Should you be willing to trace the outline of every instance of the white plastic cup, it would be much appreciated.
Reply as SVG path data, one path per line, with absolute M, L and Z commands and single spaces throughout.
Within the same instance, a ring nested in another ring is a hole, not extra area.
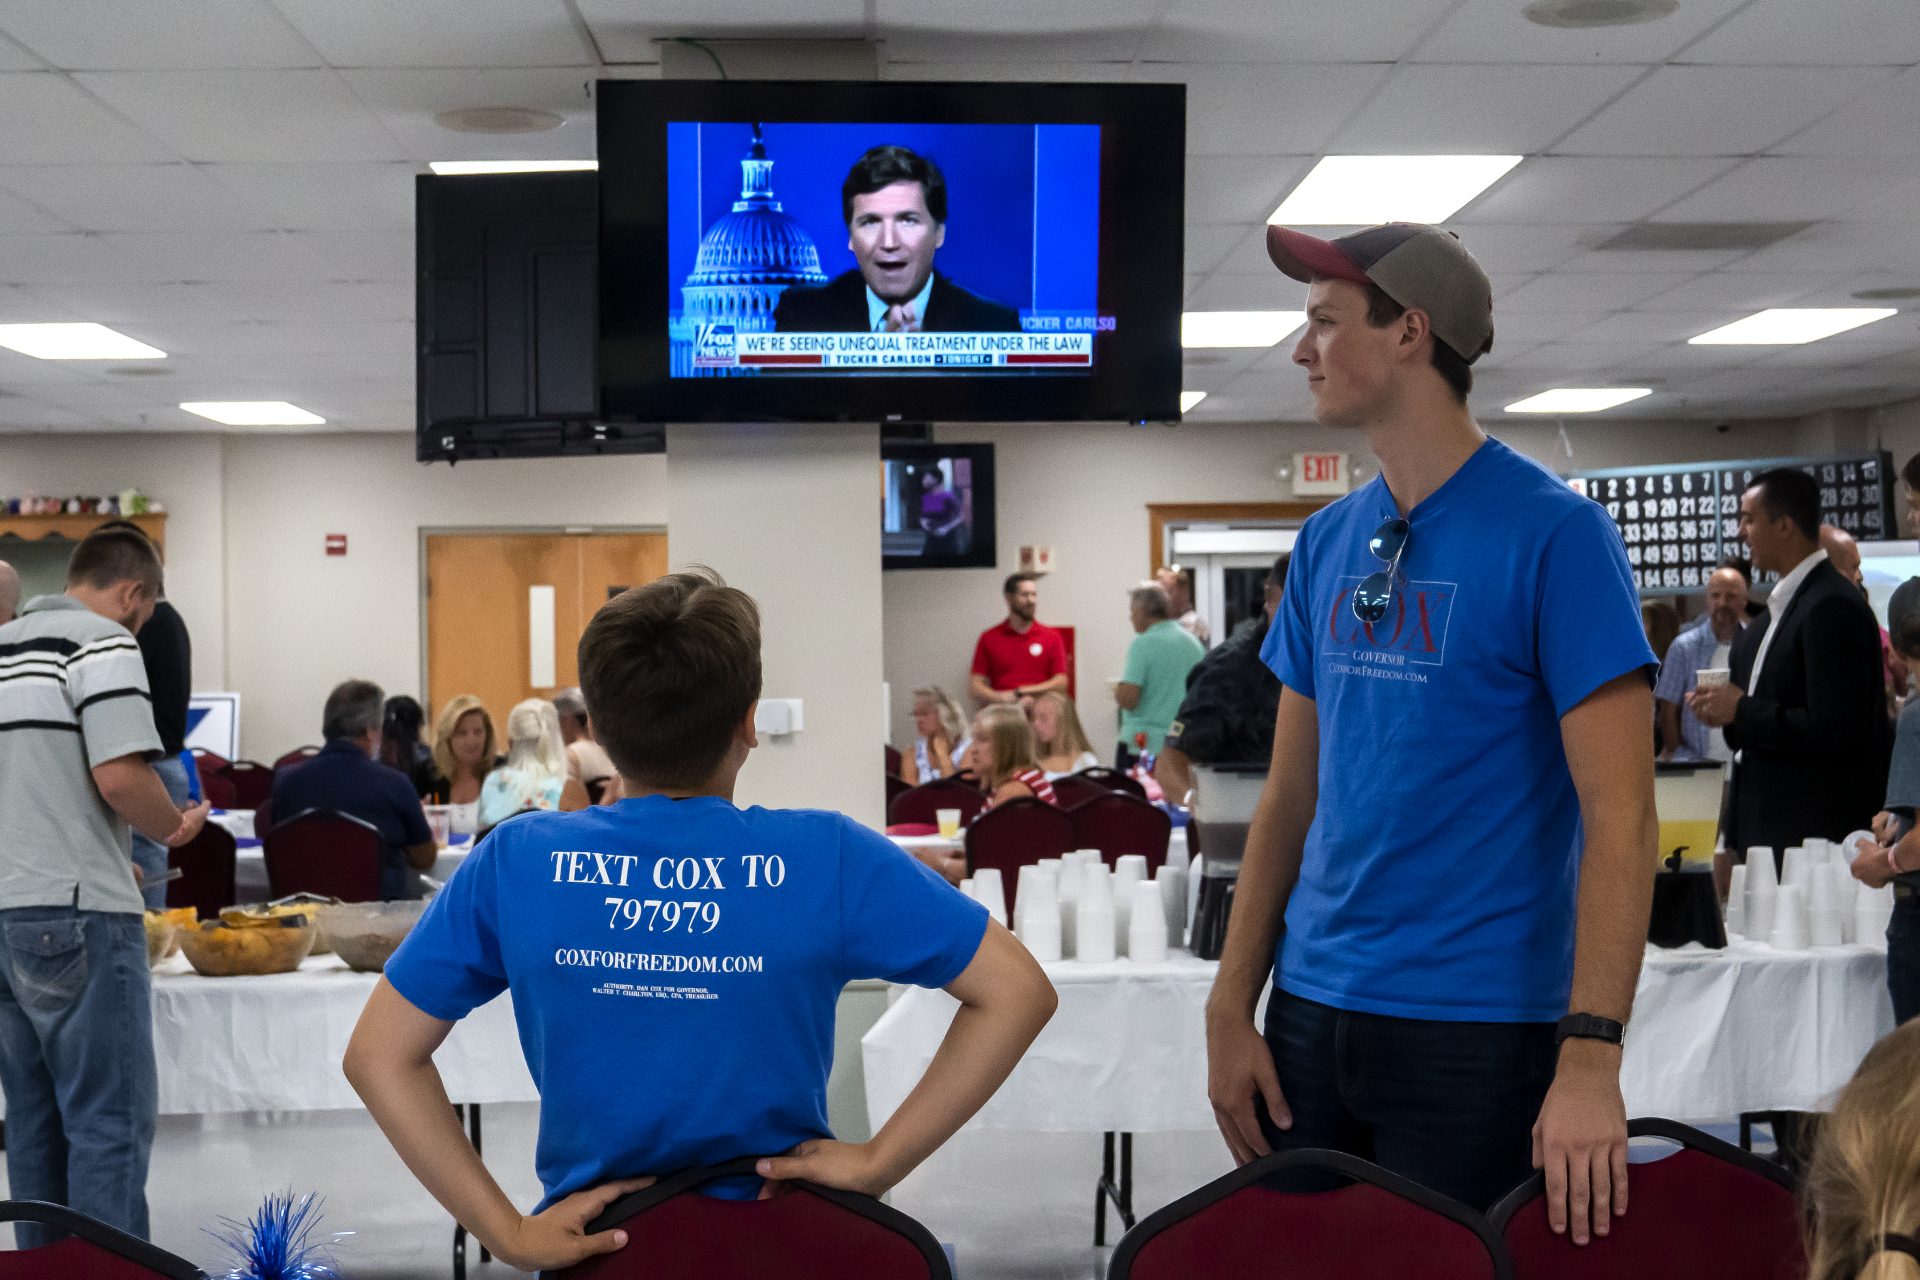
M 1035 960 L 1043 964 L 1058 962 L 1063 958 L 1060 918 L 1056 912 L 1037 912 L 1030 914 L 1023 912 L 1023 926 L 1020 932 L 1021 940 Z
M 1075 943 L 1075 958 L 1090 963 L 1104 963 L 1116 960 L 1116 918 L 1113 903 L 1083 898 L 1076 908 Z
M 1858 892 L 1853 904 L 1855 942 L 1881 945 L 1895 905 L 1891 886 L 1873 889 L 1858 881 Z
M 1164 962 L 1168 957 L 1169 940 L 1160 887 L 1153 882 L 1144 880 L 1132 885 L 1133 902 L 1128 931 L 1128 954 L 1134 961 L 1149 963 Z
M 1730 683 L 1731 677 L 1730 668 L 1704 668 L 1696 671 L 1696 690 L 1705 690 L 1722 687 Z
M 1749 883 L 1753 891 L 1760 893 L 1769 893 L 1779 886 L 1778 869 L 1775 865 L 1772 848 L 1767 846 L 1754 846 L 1747 849 L 1745 865 L 1750 869 Z
M 1775 903 L 1775 912 L 1769 942 L 1774 949 L 1785 951 L 1799 951 L 1808 949 L 1811 944 L 1806 900 L 1802 890 L 1798 886 L 1787 885 L 1780 887 Z
M 936 817 L 940 837 L 951 840 L 959 837 L 962 821 L 962 810 L 955 808 L 936 809 Z
M 1781 887 L 1796 887 L 1805 890 L 1807 886 L 1809 863 L 1808 849 L 1803 845 L 1788 847 L 1783 855 L 1779 881 Z
M 1747 936 L 1747 889 L 1748 871 L 1745 865 L 1734 865 L 1731 870 L 1731 878 L 1724 919 L 1726 932 L 1731 936 Z
M 987 908 L 991 917 L 1004 926 L 1007 922 L 1007 915 L 1003 876 L 999 868 L 979 868 L 973 878 L 973 896 Z
M 1184 946 L 1186 925 L 1186 873 L 1169 865 L 1163 865 L 1156 874 L 1156 883 L 1161 890 L 1163 913 L 1166 920 L 1170 946 Z

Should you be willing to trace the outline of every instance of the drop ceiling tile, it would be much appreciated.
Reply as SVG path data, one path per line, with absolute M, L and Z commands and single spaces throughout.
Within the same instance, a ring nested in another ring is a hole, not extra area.
M 26 284 L 111 281 L 137 278 L 138 264 L 96 234 L 71 233 L 54 235 L 0 236 L 0 284 Z
M 1188 155 L 1296 156 L 1322 153 L 1329 138 L 1387 75 L 1389 68 L 1380 65 L 1346 64 L 1288 66 L 1208 64 L 1150 64 L 1130 69 L 1127 79 L 1154 82 L 1182 82 L 1188 84 Z
M 167 0 L 163 3 L 128 3 L 123 0 L 0 0 L 0 30 L 55 67 L 68 70 L 129 70 L 316 67 L 322 63 L 319 56 L 266 0 Z
M 1544 371 L 1550 375 L 1573 373 L 1589 373 L 1629 368 L 1638 360 L 1657 351 L 1656 345 L 1647 343 L 1606 343 L 1576 342 L 1572 343 L 1547 343 L 1528 351 L 1509 367 L 1514 370 Z
M 1341 127 L 1327 147 L 1331 152 L 1357 154 L 1524 154 L 1541 152 L 1632 84 L 1642 70 L 1628 66 L 1508 66 L 1491 75 L 1486 67 L 1428 64 L 1397 67 L 1377 94 Z
M 1748 255 L 1752 250 L 1609 250 L 1591 249 L 1576 254 L 1557 265 L 1556 270 L 1569 273 L 1627 273 L 1692 274 L 1723 268 Z
M 1475 224 L 1457 229 L 1461 241 L 1490 275 L 1539 272 L 1554 269 L 1571 257 L 1618 232 L 1619 226 L 1574 224 L 1549 225 L 1501 224 Z
M 972 0 L 958 6 L 950 0 L 876 0 L 873 16 L 889 57 L 932 59 L 981 57 L 1026 62 L 1134 59 L 1161 3 L 1157 0 L 1062 0 L 1039 7 L 1024 0 Z
M 11 72 L 0 74 L 0 118 L 7 122 L 0 134 L 0 165 L 27 164 L 141 163 L 178 159 L 171 147 L 115 114 L 64 76 L 54 72 Z
M 1744 155 L 1767 150 L 1887 80 L 1892 72 L 1882 68 L 1737 67 L 1669 66 L 1656 69 L 1648 78 L 1554 147 L 1559 154 L 1624 155 Z
M 1250 310 L 1299 309 L 1301 287 L 1275 270 L 1260 275 L 1224 274 L 1210 277 L 1199 286 L 1187 300 L 1186 307 L 1190 310 Z
M 1502 303 L 1501 311 L 1508 315 L 1529 311 L 1556 312 L 1622 309 L 1683 284 L 1691 277 L 1685 273 L 1586 273 L 1576 274 L 1555 272 L 1544 275 L 1523 287 Z
M 1211 274 L 1248 235 L 1248 227 L 1240 223 L 1212 225 L 1187 225 L 1184 230 L 1184 255 L 1187 272 L 1198 275 Z
M 1684 344 L 1687 339 L 1726 323 L 1718 313 L 1665 311 L 1657 312 L 1621 311 L 1570 335 L 1569 340 L 1575 343 L 1621 344 L 1676 343 Z
M 590 68 L 561 67 L 532 69 L 346 71 L 341 74 L 350 88 L 401 144 L 411 158 L 422 162 L 443 159 L 593 159 L 596 151 Z M 454 132 L 434 122 L 436 112 L 485 106 L 510 106 L 552 112 L 565 122 L 551 131 L 514 135 L 490 135 Z
M 866 0 L 812 0 L 800 7 L 785 0 L 652 0 L 642 9 L 625 0 L 579 0 L 577 6 L 603 59 L 610 63 L 659 61 L 656 38 L 698 36 L 767 39 L 787 37 L 858 37 L 868 34 Z M 718 49 L 724 60 L 724 43 Z
M 1465 227 L 1481 223 L 1625 223 L 1643 220 L 1732 167 L 1735 161 L 1721 158 L 1671 157 L 1591 157 L 1535 156 L 1529 158 L 1451 220 Z
M 1189 156 L 1186 165 L 1186 219 L 1198 224 L 1219 223 L 1263 224 L 1282 199 L 1310 170 L 1314 162 L 1311 157 L 1278 157 L 1253 160 L 1236 156 Z
M 1726 269 L 1731 273 L 1821 271 L 1848 275 L 1920 259 L 1920 224 L 1858 224 L 1823 222 L 1791 239 L 1738 260 Z
M 323 266 L 322 274 L 314 278 L 325 280 L 411 282 L 414 277 L 414 238 L 411 231 L 376 230 L 345 232 L 297 232 L 306 250 Z
M 338 162 L 306 164 L 223 164 L 203 166 L 209 180 L 222 189 L 232 203 L 247 209 L 255 225 L 302 231 L 342 231 L 376 229 L 408 229 L 413 226 L 415 179 L 422 169 L 410 160 L 367 163 Z
M 144 231 L 267 228 L 273 224 L 262 213 L 213 180 L 203 168 L 182 163 L 147 165 L 88 165 L 16 166 L 0 169 L 0 186 L 56 215 L 73 229 L 92 231 Z
M 1765 308 L 1792 305 L 1830 278 L 1821 273 L 1740 273 L 1721 271 L 1699 276 L 1663 293 L 1641 300 L 1633 305 L 1635 310 L 1646 311 L 1670 310 L 1723 313 L 1730 319 Z
M 1467 0 L 1408 57 L 1413 62 L 1498 63 L 1654 63 L 1666 60 L 1748 0 L 1690 0 L 1671 16 L 1653 22 L 1585 29 L 1552 28 L 1531 23 L 1523 16 L 1524 5 L 1508 0 Z
M 407 159 L 404 150 L 333 70 L 255 71 L 233 70 L 204 72 L 94 72 L 74 77 L 82 86 L 192 160 L 240 162 L 314 162 Z
M 1858 205 L 1874 202 L 1905 184 L 1920 182 L 1920 167 L 1864 157 L 1830 156 L 1766 156 L 1744 160 L 1736 168 L 1658 213 L 1658 222 L 1775 222 L 1816 220 L 1839 217 Z
M 1920 157 L 1920 68 L 1914 68 L 1879 84 L 1870 92 L 1771 149 L 1778 154 L 1825 156 L 1842 155 Z
M 1100 83 L 1124 81 L 1131 64 L 1128 60 L 1051 62 L 1042 72 L 1029 62 L 926 60 L 889 57 L 882 65 L 882 78 L 892 81 L 961 82 L 990 81 L 1023 82 L 1041 76 L 1048 82 Z
M 1886 65 L 1920 63 L 1920 7 L 1907 0 L 1827 0 L 1810 4 L 1803 0 L 1756 0 L 1687 48 L 1683 56 L 1688 63 L 1828 65 Z
M 292 280 L 326 278 L 297 234 L 277 231 L 109 233 L 94 238 L 128 264 L 123 279 L 146 282 L 200 281 L 268 284 Z
M 1292 0 L 1280 11 L 1268 0 L 1174 0 L 1161 13 L 1157 27 L 1147 36 L 1140 53 L 1144 59 L 1166 61 L 1266 62 L 1286 64 L 1399 61 L 1456 0 Z
M 590 66 L 594 60 L 592 51 L 575 26 L 562 0 L 411 0 L 401 5 L 385 0 L 273 0 L 285 17 L 335 67 L 423 67 Z
M 1599 309 L 1555 312 L 1510 310 L 1501 299 L 1495 298 L 1495 351 L 1505 351 L 1510 347 L 1517 351 L 1544 343 L 1563 341 L 1574 333 L 1600 322 L 1609 313 Z

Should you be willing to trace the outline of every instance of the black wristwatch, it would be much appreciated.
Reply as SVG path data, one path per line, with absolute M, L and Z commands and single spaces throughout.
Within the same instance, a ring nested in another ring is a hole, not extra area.
M 1625 1028 L 1621 1022 L 1597 1015 L 1582 1013 L 1570 1013 L 1558 1021 L 1556 1036 L 1556 1048 L 1570 1038 L 1582 1038 L 1599 1040 L 1616 1045 L 1623 1045 Z

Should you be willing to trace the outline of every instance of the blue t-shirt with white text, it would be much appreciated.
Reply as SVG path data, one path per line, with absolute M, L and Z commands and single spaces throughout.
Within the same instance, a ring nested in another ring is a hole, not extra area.
M 970 964 L 985 934 L 987 912 L 889 840 L 835 812 L 736 808 L 725 799 L 647 796 L 571 813 L 532 813 L 502 822 L 455 873 L 386 967 L 386 977 L 404 998 L 432 1017 L 454 1021 L 510 988 L 523 1052 L 542 1099 L 536 1160 L 547 1203 L 610 1180 L 780 1152 L 808 1139 L 830 1137 L 825 1112 L 837 999 L 846 982 L 869 977 L 933 987 L 946 986 Z
M 1317 805 L 1275 960 L 1278 986 L 1302 998 L 1352 1011 L 1440 1021 L 1551 1022 L 1567 1012 L 1573 965 L 1575 904 L 1582 840 L 1578 802 L 1561 738 L 1560 717 L 1613 678 L 1654 667 L 1622 538 L 1604 510 L 1536 463 L 1490 438 L 1439 489 L 1409 512 L 1410 533 L 1388 615 L 1364 626 L 1350 608 L 1353 589 L 1382 565 L 1367 547 L 1374 530 L 1399 511 L 1382 477 L 1310 517 L 1293 548 L 1283 602 L 1261 655 L 1288 688 L 1315 701 L 1319 733 Z

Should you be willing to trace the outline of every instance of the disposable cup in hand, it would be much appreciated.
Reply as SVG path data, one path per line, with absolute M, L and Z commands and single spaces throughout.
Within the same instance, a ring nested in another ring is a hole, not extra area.
M 1729 668 L 1705 668 L 1696 672 L 1696 689 L 1704 690 L 1722 687 L 1730 684 L 1731 672 Z
M 948 839 L 957 838 L 960 832 L 962 815 L 962 810 L 955 808 L 936 809 L 936 817 L 941 838 Z

